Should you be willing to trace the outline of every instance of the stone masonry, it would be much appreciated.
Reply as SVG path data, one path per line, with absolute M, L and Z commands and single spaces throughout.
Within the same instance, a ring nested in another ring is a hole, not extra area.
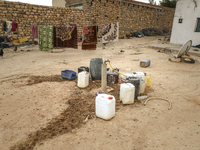
M 5 2 L 0 2 L 0 20 L 1 24 L 0 29 L 0 36 L 3 36 L 5 32 L 3 31 L 2 26 L 2 21 L 14 21 L 18 23 L 18 25 L 17 34 L 12 34 L 13 39 L 17 39 L 25 37 L 27 37 L 30 39 L 32 38 L 32 34 L 31 25 L 33 24 L 42 25 L 46 25 L 59 26 L 65 24 L 77 24 L 78 28 L 78 35 L 80 38 L 82 31 L 82 27 L 86 24 L 84 12 L 83 10 L 76 9 L 72 8 L 68 9 L 69 8 L 54 7 L 42 6 L 38 5 L 34 5 L 23 3 L 13 2 L 9 2 L 3 1 Z
M 101 29 L 101 24 L 105 24 L 115 22 L 119 22 L 120 27 L 120 31 L 119 35 L 121 36 L 125 36 L 125 35 L 135 31 L 139 31 L 145 28 L 151 28 L 170 29 L 172 28 L 174 13 L 174 9 L 163 7 L 148 4 L 139 2 L 130 2 L 127 0 L 85 0 L 87 1 L 83 4 L 84 14 L 86 14 L 86 20 L 88 24 L 93 24 L 91 23 L 98 25 Z
M 173 21 L 174 13 L 174 9 L 157 6 L 144 3 L 127 0 L 70 0 L 66 0 L 66 8 L 62 7 L 54 7 L 35 5 L 28 4 L 24 3 L 12 2 L 0 2 L 0 21 L 14 21 L 18 23 L 18 33 L 13 35 L 13 39 L 21 38 L 25 37 L 32 38 L 31 28 L 31 24 L 59 26 L 65 24 L 76 24 L 78 27 L 78 36 L 81 37 L 82 31 L 83 26 L 88 25 L 99 25 L 99 37 L 101 37 L 101 25 L 114 22 L 119 22 L 120 28 L 119 33 L 120 37 L 124 36 L 128 33 L 141 30 L 145 28 L 151 28 L 149 27 L 164 29 L 171 29 Z M 83 9 L 68 8 L 70 7 L 68 6 L 80 4 L 83 4 Z M 0 36 L 5 35 L 0 25 Z

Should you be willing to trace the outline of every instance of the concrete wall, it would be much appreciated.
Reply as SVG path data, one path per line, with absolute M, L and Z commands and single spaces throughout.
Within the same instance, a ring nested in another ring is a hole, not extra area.
M 200 32 L 195 32 L 196 27 L 197 23 L 197 18 L 200 18 L 200 0 L 196 0 L 197 6 L 196 8 L 193 0 L 179 0 L 177 3 L 173 24 L 171 38 L 170 42 L 176 44 L 184 44 L 186 41 L 191 40 L 192 40 L 194 46 L 195 45 L 200 44 Z M 181 19 L 182 17 L 183 21 L 182 23 L 178 23 L 180 17 Z
M 66 1 L 64 0 L 52 0 L 52 6 L 55 7 L 65 7 Z

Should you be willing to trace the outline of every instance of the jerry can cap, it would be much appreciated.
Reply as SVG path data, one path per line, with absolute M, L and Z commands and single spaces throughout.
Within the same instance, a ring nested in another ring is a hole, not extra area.
M 108 99 L 111 100 L 114 98 L 110 96 Z

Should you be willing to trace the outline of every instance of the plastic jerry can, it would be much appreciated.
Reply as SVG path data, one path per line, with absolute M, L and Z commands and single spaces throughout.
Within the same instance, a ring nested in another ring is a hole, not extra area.
M 135 77 L 139 77 L 140 79 L 140 85 L 139 94 L 140 94 L 144 93 L 146 84 L 145 79 L 145 73 L 141 72 L 133 72 L 133 76 Z
M 142 78 L 140 81 L 140 87 L 139 94 L 143 94 L 145 91 L 145 89 L 146 85 L 144 80 Z
M 115 73 L 108 73 L 107 76 L 107 83 L 114 83 L 112 84 L 118 83 L 118 80 L 119 74 Z
M 140 66 L 142 67 L 146 67 L 150 66 L 151 61 L 149 59 L 145 59 L 141 61 L 140 62 Z
M 121 100 L 123 104 L 130 104 L 134 103 L 135 91 L 135 86 L 133 84 L 129 83 L 124 83 L 120 85 L 120 102 Z
M 148 76 L 147 79 L 147 87 L 150 87 L 151 85 L 151 76 Z
M 89 84 L 89 73 L 85 71 L 78 73 L 78 82 L 77 86 L 81 88 L 84 88 L 88 86 Z
M 111 95 L 105 94 L 98 94 L 100 95 L 96 96 L 95 103 L 95 110 L 96 116 L 103 119 L 108 120 L 114 117 L 115 115 L 115 97 Z
M 135 87 L 135 98 L 136 100 L 137 96 L 139 96 L 140 84 L 140 78 L 138 77 L 130 77 L 126 79 L 125 83 L 130 83 L 134 85 Z

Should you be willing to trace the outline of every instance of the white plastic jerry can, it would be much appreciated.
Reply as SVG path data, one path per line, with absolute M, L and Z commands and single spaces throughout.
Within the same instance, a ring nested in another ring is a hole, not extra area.
M 85 71 L 83 71 L 79 73 L 78 76 L 78 82 L 77 86 L 81 88 L 84 88 L 88 86 L 89 84 L 89 73 Z
M 120 102 L 121 100 L 123 104 L 130 104 L 134 103 L 135 91 L 135 86 L 133 84 L 129 83 L 122 83 L 120 86 Z
M 115 115 L 115 97 L 111 95 L 105 94 L 98 94 L 100 95 L 96 96 L 95 103 L 95 110 L 96 116 L 103 119 L 108 120 L 114 117 Z

